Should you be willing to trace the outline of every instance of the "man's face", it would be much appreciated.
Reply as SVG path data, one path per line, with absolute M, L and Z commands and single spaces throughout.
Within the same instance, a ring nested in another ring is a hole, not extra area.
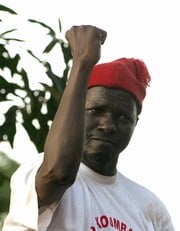
M 129 142 L 137 122 L 137 109 L 135 100 L 130 93 L 119 89 L 110 89 L 102 87 L 93 87 L 88 90 L 86 102 L 86 132 L 84 152 L 84 157 L 86 161 L 93 158 L 98 159 L 101 161 L 106 161 L 117 160 L 120 152 L 121 152 L 125 149 Z

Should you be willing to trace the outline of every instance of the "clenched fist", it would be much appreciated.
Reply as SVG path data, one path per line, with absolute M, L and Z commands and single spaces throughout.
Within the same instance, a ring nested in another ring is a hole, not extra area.
M 66 39 L 68 40 L 71 50 L 73 57 L 73 62 L 77 62 L 79 61 L 83 63 L 84 64 L 90 65 L 94 65 L 99 61 L 101 53 L 101 46 L 105 41 L 107 35 L 106 31 L 103 30 L 91 25 L 84 25 L 80 26 L 74 26 L 66 32 Z

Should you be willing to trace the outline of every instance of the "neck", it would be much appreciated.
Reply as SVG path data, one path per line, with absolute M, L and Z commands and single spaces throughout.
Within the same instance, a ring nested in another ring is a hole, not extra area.
M 93 156 L 95 155 L 89 157 L 89 156 L 84 155 L 82 159 L 82 162 L 94 171 L 105 176 L 112 176 L 116 174 L 117 170 L 116 166 L 117 164 L 117 160 L 105 161 L 104 159 L 98 158 L 98 155 Z

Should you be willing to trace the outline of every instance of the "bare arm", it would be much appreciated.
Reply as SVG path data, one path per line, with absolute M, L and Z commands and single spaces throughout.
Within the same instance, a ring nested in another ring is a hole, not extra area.
M 106 37 L 106 32 L 94 26 L 75 26 L 66 32 L 66 37 L 70 45 L 73 57 L 73 64 L 67 85 L 62 98 L 51 127 L 47 136 L 44 149 L 44 160 L 36 176 L 36 188 L 38 195 L 40 204 L 46 204 L 51 203 L 61 197 L 67 188 L 71 186 L 75 180 L 80 163 L 83 150 L 85 125 L 85 105 L 88 81 L 92 68 L 98 61 L 100 57 L 100 52 L 101 46 L 104 42 Z

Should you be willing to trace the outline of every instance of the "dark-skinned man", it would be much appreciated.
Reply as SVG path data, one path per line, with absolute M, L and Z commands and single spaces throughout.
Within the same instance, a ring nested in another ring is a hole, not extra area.
M 67 85 L 48 134 L 44 147 L 44 153 L 40 155 L 34 163 L 27 165 L 22 165 L 14 174 L 11 180 L 11 201 L 9 213 L 5 220 L 3 231 L 27 231 L 31 230 L 40 231 L 111 231 L 115 230 L 124 231 L 170 231 L 174 230 L 168 211 L 162 202 L 152 192 L 122 175 L 117 169 L 119 154 L 126 148 L 129 143 L 142 109 L 142 104 L 150 78 L 147 68 L 142 60 L 131 58 L 120 58 L 107 63 L 97 64 L 101 54 L 101 45 L 105 42 L 106 32 L 94 26 L 85 25 L 83 26 L 74 26 L 66 32 L 66 37 L 69 43 L 73 57 L 73 63 Z

